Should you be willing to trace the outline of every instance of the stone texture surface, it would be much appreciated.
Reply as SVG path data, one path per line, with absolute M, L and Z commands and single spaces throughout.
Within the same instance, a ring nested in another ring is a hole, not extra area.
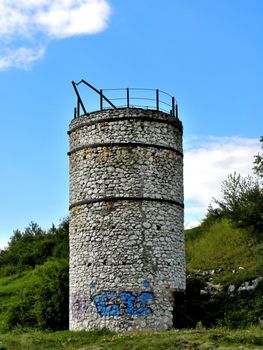
M 183 170 L 182 149 L 182 130 L 180 122 L 166 114 L 150 110 L 134 109 L 118 109 L 92 113 L 74 119 L 70 125 L 70 262 L 70 329 L 75 330 L 107 327 L 108 329 L 120 331 L 132 329 L 170 329 L 173 324 L 173 292 L 185 290 L 185 268 L 183 222 L 183 208 L 177 203 L 183 203 Z

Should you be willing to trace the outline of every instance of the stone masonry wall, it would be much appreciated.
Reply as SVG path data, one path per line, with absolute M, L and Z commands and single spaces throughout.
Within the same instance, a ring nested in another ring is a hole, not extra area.
M 173 324 L 173 292 L 185 290 L 185 267 L 183 225 L 183 177 L 182 132 L 181 122 L 164 113 L 150 110 L 136 109 L 119 109 L 94 112 L 74 119 L 70 125 L 70 266 L 70 329 L 75 330 L 107 327 L 109 329 L 119 331 L 133 329 L 170 329 Z

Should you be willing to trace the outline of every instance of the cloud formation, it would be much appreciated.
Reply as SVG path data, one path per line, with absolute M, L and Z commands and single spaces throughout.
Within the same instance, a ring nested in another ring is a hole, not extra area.
M 44 55 L 48 41 L 54 39 L 61 39 L 72 36 L 81 35 L 94 34 L 103 30 L 107 27 L 108 21 L 110 16 L 111 10 L 107 0 L 1 0 L 0 5 L 0 42 L 1 46 L 0 55 L 0 70 L 4 70 L 12 67 L 27 68 L 30 64 Z
M 185 195 L 186 209 L 186 225 L 188 228 L 195 225 L 205 216 L 208 205 L 212 202 L 212 198 L 218 198 L 220 195 L 221 182 L 231 173 L 235 171 L 244 176 L 252 173 L 254 155 L 258 153 L 260 147 L 258 139 L 253 139 L 234 137 L 210 137 L 206 138 L 194 137 L 194 138 L 186 140 L 185 145 L 184 170 Z

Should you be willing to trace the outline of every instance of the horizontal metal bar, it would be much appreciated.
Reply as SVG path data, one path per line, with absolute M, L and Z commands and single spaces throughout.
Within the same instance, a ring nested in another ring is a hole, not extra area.
M 166 95 L 170 97 L 174 97 L 168 93 L 165 92 L 161 90 L 158 91 L 161 92 L 161 93 Z
M 125 90 L 128 88 L 106 88 L 102 90 L 107 91 L 114 91 L 121 90 Z
M 118 100 L 126 100 L 127 98 L 128 97 L 124 97 L 122 98 L 110 98 L 111 101 Z
M 130 90 L 138 90 L 151 91 L 156 91 L 156 89 L 141 88 L 140 88 L 130 88 Z
M 135 108 L 139 108 L 143 109 L 156 111 L 156 105 L 144 105 L 132 104 L 131 106 Z M 169 111 L 163 108 L 160 108 L 159 106 L 159 111 L 163 111 L 164 113 L 169 114 L 168 111 L 169 113 Z
M 122 142 L 118 142 L 114 143 L 102 143 L 88 144 L 74 148 L 69 152 L 68 153 L 69 156 L 74 153 L 75 153 L 84 149 L 94 148 L 103 147 L 108 147 L 106 148 L 114 147 L 139 148 L 137 147 L 146 148 L 154 148 L 158 149 L 171 151 L 182 157 L 183 157 L 183 153 L 180 151 L 173 147 L 161 145 L 151 144 L 142 143 Z
M 144 100 L 155 101 L 156 99 L 155 98 L 151 98 L 137 97 L 132 97 L 129 99 L 138 100 Z
M 129 97 L 130 100 L 144 100 L 155 101 L 155 100 L 154 98 L 150 98 L 136 97 Z M 124 98 L 113 98 L 109 99 L 112 101 L 119 100 L 126 100 L 125 96 Z
M 170 107 L 172 107 L 172 104 L 167 103 L 163 101 L 159 100 L 159 104 L 160 103 L 164 104 Z
M 181 208 L 184 208 L 184 203 L 170 199 L 161 198 L 141 197 L 129 197 L 122 196 L 118 197 L 105 197 L 93 199 L 87 199 L 83 200 L 73 203 L 70 205 L 69 210 L 70 210 L 75 207 L 83 205 L 96 203 L 103 202 L 108 202 L 127 201 L 132 201 L 137 202 L 150 201 L 154 202 L 165 203 L 175 205 Z
M 113 91 L 122 90 L 126 90 L 127 88 L 106 88 L 102 90 L 107 91 Z M 131 90 L 137 90 L 152 91 L 156 91 L 156 89 L 140 88 L 129 88 Z

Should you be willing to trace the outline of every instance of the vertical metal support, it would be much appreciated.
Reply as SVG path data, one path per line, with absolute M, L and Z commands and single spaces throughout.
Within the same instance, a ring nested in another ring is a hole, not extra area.
M 100 109 L 102 112 L 103 108 L 103 91 L 104 90 L 100 89 Z
M 175 100 L 173 96 L 172 98 L 172 115 L 174 118 L 175 114 Z
M 156 89 L 156 110 L 159 111 L 159 91 L 160 90 Z
M 77 111 L 75 106 L 74 108 L 74 118 L 78 117 L 77 116 Z
M 77 84 L 73 81 L 72 80 L 72 84 L 75 92 L 77 96 L 77 116 L 81 115 L 80 114 L 79 111 L 80 113 L 80 109 L 79 106 L 80 108 L 80 104 L 83 110 L 84 114 L 87 114 L 87 112 L 83 103 L 81 99 L 77 88 Z
M 80 115 L 80 100 L 78 96 L 77 101 L 77 109 L 76 107 L 77 113 L 77 117 L 81 116 Z
M 127 108 L 131 107 L 130 106 L 129 99 L 129 88 L 127 88 Z
M 176 112 L 175 117 L 178 118 L 178 105 L 176 103 Z

